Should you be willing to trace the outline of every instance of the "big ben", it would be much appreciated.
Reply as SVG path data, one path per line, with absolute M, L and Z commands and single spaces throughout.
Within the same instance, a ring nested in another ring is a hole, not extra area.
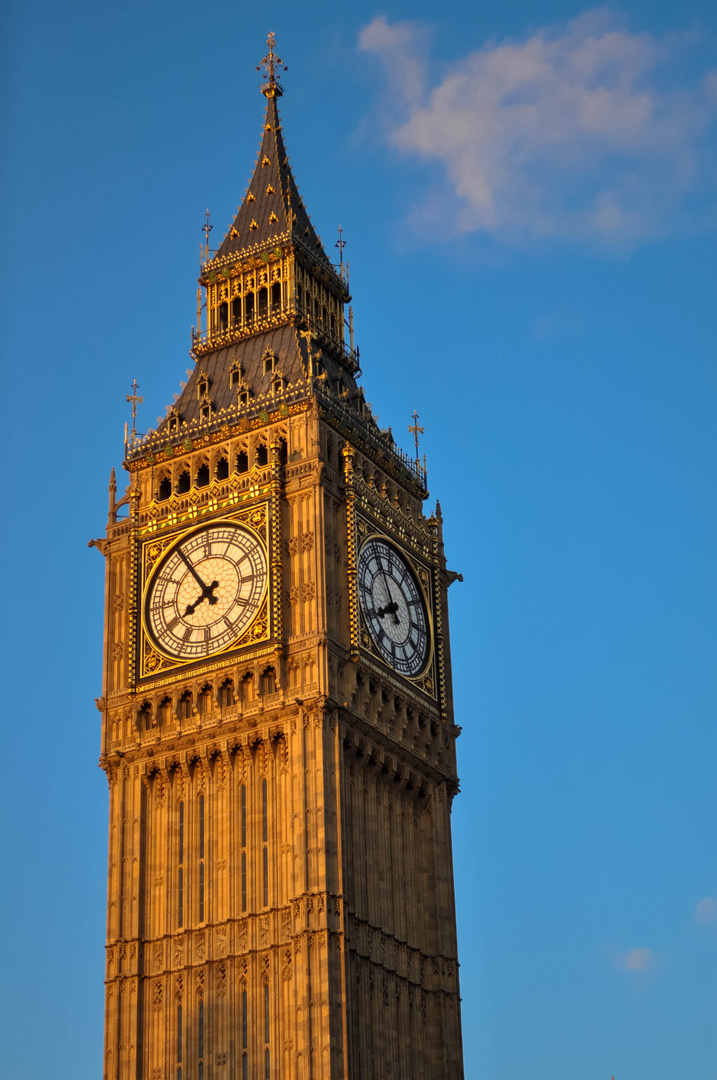
M 126 438 L 127 493 L 118 501 L 113 477 L 106 538 L 97 542 L 107 560 L 101 762 L 110 794 L 104 1078 L 111 1080 L 459 1080 L 463 1076 L 450 817 L 457 782 L 447 609 L 448 585 L 440 506 L 426 516 L 426 468 L 379 427 L 360 385 L 346 268 L 331 263 L 303 205 L 287 156 L 278 111 L 280 62 L 270 34 L 263 90 L 266 105 L 259 153 L 250 184 L 233 222 L 217 248 L 204 247 L 192 344 L 193 367 L 182 392 L 156 430 Z

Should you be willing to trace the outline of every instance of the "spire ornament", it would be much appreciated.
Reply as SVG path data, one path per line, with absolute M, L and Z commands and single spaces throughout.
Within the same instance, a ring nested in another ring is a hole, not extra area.
M 268 52 L 255 70 L 259 71 L 264 67 L 264 74 L 268 81 L 261 86 L 261 91 L 267 98 L 283 96 L 283 88 L 276 77 L 276 71 L 283 69 L 285 72 L 288 68 L 274 51 L 275 43 L 275 35 L 272 30 L 267 37 Z
M 135 378 L 132 384 L 133 394 L 126 397 L 127 402 L 132 404 L 132 420 L 131 445 L 134 447 L 136 440 L 136 423 L 137 405 L 143 403 L 143 397 L 137 395 L 137 390 L 139 387 Z
M 343 255 L 344 249 L 347 243 L 343 238 L 343 229 L 340 224 L 338 227 L 338 240 L 335 245 L 339 249 L 340 259 L 340 275 L 343 281 L 345 278 L 345 269 Z

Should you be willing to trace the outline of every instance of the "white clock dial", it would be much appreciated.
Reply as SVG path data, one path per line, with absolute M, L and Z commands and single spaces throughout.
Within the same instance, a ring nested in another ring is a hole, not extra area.
M 208 525 L 183 539 L 167 554 L 154 573 L 146 593 L 145 612 L 146 624 L 155 643 L 167 655 L 181 660 L 201 659 L 224 649 L 244 632 L 257 614 L 265 595 L 267 583 L 267 560 L 265 550 L 256 536 L 241 526 L 231 523 Z
M 381 539 L 370 539 L 364 545 L 359 556 L 358 575 L 359 598 L 366 625 L 375 644 L 385 661 L 400 674 L 411 677 L 419 674 L 427 663 L 429 648 L 428 625 L 425 607 L 419 586 L 405 558 L 391 545 Z

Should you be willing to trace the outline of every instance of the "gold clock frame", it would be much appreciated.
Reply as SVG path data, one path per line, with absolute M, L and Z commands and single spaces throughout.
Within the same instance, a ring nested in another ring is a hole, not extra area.
M 199 521 L 173 528 L 162 534 L 153 533 L 139 542 L 137 555 L 138 579 L 138 626 L 137 659 L 139 680 L 153 679 L 169 671 L 200 669 L 238 651 L 267 645 L 273 641 L 276 633 L 276 590 L 271 513 L 271 506 L 268 500 Z M 208 526 L 220 526 L 225 523 L 242 525 L 256 537 L 265 552 L 267 571 L 267 583 L 259 609 L 241 636 L 211 655 L 200 659 L 182 660 L 168 656 L 159 649 L 153 640 L 146 622 L 145 602 L 156 566 L 183 539 Z
M 389 531 L 361 514 L 355 514 L 356 536 L 354 546 L 356 571 L 353 576 L 352 588 L 355 592 L 355 604 L 357 616 L 356 634 L 358 650 L 380 663 L 389 670 L 394 678 L 400 678 L 425 693 L 434 700 L 438 700 L 438 689 L 436 643 L 436 615 L 434 609 L 435 592 L 432 569 L 392 535 Z M 408 565 L 420 590 L 427 620 L 428 652 L 426 662 L 420 673 L 414 676 L 404 674 L 391 667 L 375 644 L 363 614 L 358 593 L 357 571 L 361 550 L 372 539 L 380 540 L 395 548 Z

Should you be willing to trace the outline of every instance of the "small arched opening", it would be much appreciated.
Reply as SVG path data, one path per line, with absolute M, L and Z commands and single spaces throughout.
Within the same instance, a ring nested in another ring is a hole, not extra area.
M 203 686 L 198 695 L 198 711 L 201 717 L 207 717 L 212 711 L 212 692 L 211 688 L 208 684 Z
M 261 677 L 261 691 L 263 695 L 271 695 L 277 692 L 276 673 L 273 666 L 268 666 L 263 670 Z
M 241 698 L 244 703 L 254 702 L 255 696 L 254 676 L 251 672 L 247 672 L 243 677 L 241 681 Z
M 234 698 L 233 683 L 231 679 L 226 679 L 219 688 L 218 697 L 220 708 L 228 708 L 234 705 Z

